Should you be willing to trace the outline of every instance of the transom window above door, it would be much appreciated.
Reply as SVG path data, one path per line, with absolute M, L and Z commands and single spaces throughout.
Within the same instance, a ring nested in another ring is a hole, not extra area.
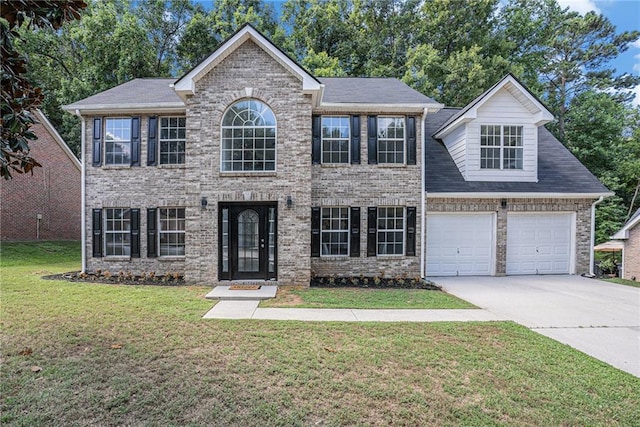
M 221 168 L 222 172 L 232 172 L 236 171 L 249 172 L 275 171 L 276 165 L 276 122 L 274 113 L 266 104 L 254 99 L 246 99 L 233 104 L 225 113 L 222 121 Z

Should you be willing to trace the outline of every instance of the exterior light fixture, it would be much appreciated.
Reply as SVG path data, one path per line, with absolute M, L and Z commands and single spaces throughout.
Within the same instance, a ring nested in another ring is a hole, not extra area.
M 286 199 L 286 204 L 287 208 L 291 208 L 293 204 L 292 197 L 291 195 L 288 195 Z
M 507 207 L 507 199 L 501 199 L 501 207 L 502 209 L 506 209 Z
M 202 197 L 201 200 L 201 207 L 203 210 L 207 208 L 208 202 L 206 197 Z

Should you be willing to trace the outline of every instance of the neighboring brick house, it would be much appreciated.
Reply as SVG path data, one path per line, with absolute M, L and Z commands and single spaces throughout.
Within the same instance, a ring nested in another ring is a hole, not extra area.
M 623 242 L 621 277 L 629 280 L 640 281 L 640 209 L 638 209 L 622 228 L 612 236 L 612 238 Z
M 83 137 L 86 198 L 84 208 L 85 241 L 83 270 L 183 272 L 188 282 L 214 283 L 233 280 L 272 280 L 281 285 L 307 285 L 312 275 L 412 277 L 441 274 L 578 273 L 589 271 L 593 202 L 610 193 L 541 126 L 552 119 L 548 110 L 510 75 L 464 110 L 451 110 L 392 78 L 315 78 L 248 24 L 180 79 L 137 79 L 64 107 L 84 119 Z M 553 235 L 552 252 L 561 259 L 548 268 L 546 259 L 530 254 L 530 224 Z M 439 132 L 444 144 L 431 136 Z M 562 179 L 556 188 L 549 182 Z
M 33 169 L 33 173 L 19 174 L 14 172 L 10 180 L 1 180 L 0 225 L 0 240 L 81 240 L 81 164 L 55 129 L 41 111 L 36 110 L 34 114 L 39 123 L 33 125 L 31 129 L 36 135 L 38 139 L 30 142 L 30 153 L 42 166 Z

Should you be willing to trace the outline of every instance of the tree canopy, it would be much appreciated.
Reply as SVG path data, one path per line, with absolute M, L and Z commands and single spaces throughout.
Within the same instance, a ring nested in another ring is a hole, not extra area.
M 217 0 L 204 6 L 191 0 L 88 0 L 86 9 L 82 1 L 42 1 L 18 0 L 15 9 L 25 8 L 26 12 L 7 19 L 3 8 L 3 34 L 16 33 L 11 39 L 3 38 L 24 61 L 14 76 L 42 89 L 33 94 L 43 102 L 42 108 L 77 154 L 80 140 L 78 119 L 62 112 L 59 107 L 138 77 L 177 77 L 199 63 L 244 23 L 250 23 L 316 76 L 382 76 L 399 78 L 420 92 L 450 106 L 463 106 L 508 73 L 516 75 L 549 107 L 557 119 L 547 127 L 616 194 L 603 209 L 609 225 L 598 234 L 601 241 L 640 204 L 640 197 L 633 197 L 640 183 L 640 135 L 638 129 L 640 113 L 631 103 L 630 89 L 640 84 L 640 77 L 617 72 L 610 62 L 640 37 L 640 31 L 618 31 L 606 17 L 592 12 L 582 15 L 562 8 L 553 0 L 288 0 L 278 9 L 259 0 Z M 31 14 L 29 6 L 55 3 L 69 6 L 42 20 Z M 29 132 L 12 144 L 12 150 L 28 147 Z M 3 120 L 5 113 L 5 70 L 3 65 Z M 28 127 L 28 114 L 19 122 Z M 15 94 L 11 102 L 25 102 Z

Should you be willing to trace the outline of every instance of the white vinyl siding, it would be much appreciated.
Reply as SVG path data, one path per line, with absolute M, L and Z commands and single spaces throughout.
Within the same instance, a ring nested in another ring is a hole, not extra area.
M 507 248 L 506 273 L 510 275 L 525 274 L 568 274 L 573 273 L 573 244 L 575 233 L 575 214 L 569 213 L 546 213 L 526 214 L 510 213 L 507 217 Z
M 488 275 L 494 275 L 495 215 L 491 213 L 476 213 L 472 214 L 427 214 L 426 268 L 428 276 Z
M 521 93 L 503 88 L 496 93 L 477 109 L 476 118 L 452 131 L 443 137 L 443 141 L 453 159 L 465 180 L 472 181 L 537 182 L 538 146 L 538 129 L 535 123 L 539 118 L 520 102 L 532 108 L 534 107 Z M 481 125 L 522 126 L 522 169 L 481 169 L 481 129 Z
M 448 135 L 443 140 L 452 158 L 463 176 L 466 174 L 466 126 L 461 126 L 453 131 Z

